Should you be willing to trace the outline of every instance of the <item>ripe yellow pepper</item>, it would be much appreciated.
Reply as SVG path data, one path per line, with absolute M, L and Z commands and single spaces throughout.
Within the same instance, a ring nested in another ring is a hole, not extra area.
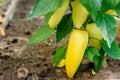
M 109 10 L 104 13 L 109 14 L 114 16 L 118 16 L 117 15 L 115 11 L 110 9 L 111 10 Z
M 69 0 L 64 0 L 64 2 L 61 7 L 58 8 L 53 14 L 50 19 L 48 23 L 51 28 L 54 29 L 60 21 L 62 18 L 68 6 L 69 2 Z
M 58 67 L 64 67 L 65 65 L 65 61 L 67 60 L 64 59 L 63 58 L 57 66 Z
M 75 0 L 74 2 L 73 0 L 72 7 L 72 16 L 73 22 L 76 28 L 80 29 L 86 20 L 88 16 L 89 13 L 88 12 L 84 6 L 77 0 Z
M 77 70 L 81 62 L 86 48 L 88 43 L 88 35 L 87 31 L 80 30 L 74 29 L 71 34 L 70 37 L 67 51 L 66 58 L 66 65 L 65 63 L 66 72 L 68 76 L 68 77 L 72 78 Z
M 98 49 L 99 51 L 101 48 L 101 44 L 99 40 L 94 39 L 90 38 L 89 42 L 90 46 L 92 46 Z
M 99 49 L 101 48 L 100 40 L 102 40 L 102 36 L 96 24 L 94 23 L 89 23 L 91 24 L 87 24 L 86 29 L 87 30 L 90 37 L 89 43 L 90 45 L 95 47 Z

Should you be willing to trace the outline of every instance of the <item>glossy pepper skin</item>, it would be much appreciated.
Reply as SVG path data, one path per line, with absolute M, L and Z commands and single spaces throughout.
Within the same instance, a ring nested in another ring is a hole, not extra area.
M 64 2 L 61 7 L 58 8 L 53 14 L 50 19 L 48 23 L 51 28 L 54 29 L 60 21 L 62 18 L 68 6 L 69 2 L 69 0 L 64 0 Z
M 76 28 L 80 29 L 85 22 L 87 18 L 89 13 L 88 12 L 84 6 L 77 0 L 75 0 L 74 2 L 73 0 L 72 7 L 72 16 L 73 22 Z
M 89 44 L 92 46 L 96 47 L 98 49 L 102 48 L 101 47 L 100 40 L 102 40 L 102 36 L 96 24 L 94 23 L 89 23 L 88 25 L 87 23 L 86 30 L 87 30 L 90 37 Z
M 71 34 L 70 37 L 68 46 L 66 56 L 66 65 L 65 63 L 66 72 L 68 76 L 68 77 L 72 78 L 77 70 L 81 62 L 86 48 L 88 43 L 88 35 L 87 31 L 80 30 L 76 29 L 74 29 Z

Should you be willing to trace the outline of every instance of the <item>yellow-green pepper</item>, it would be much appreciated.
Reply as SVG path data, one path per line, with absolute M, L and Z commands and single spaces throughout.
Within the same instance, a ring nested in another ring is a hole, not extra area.
M 54 29 L 60 21 L 62 18 L 68 6 L 69 2 L 69 0 L 64 0 L 64 2 L 61 7 L 58 8 L 53 14 L 50 19 L 48 23 L 51 28 Z
M 87 18 L 89 13 L 88 12 L 84 6 L 77 0 L 75 0 L 74 2 L 73 0 L 72 7 L 72 16 L 73 22 L 76 28 L 80 29 L 85 22 Z
M 66 74 L 67 72 L 68 77 L 72 78 L 77 70 L 81 62 L 86 48 L 88 43 L 88 35 L 87 31 L 80 30 L 76 29 L 74 29 L 71 34 L 70 37 L 67 51 L 66 56 L 66 65 L 65 63 L 66 70 Z

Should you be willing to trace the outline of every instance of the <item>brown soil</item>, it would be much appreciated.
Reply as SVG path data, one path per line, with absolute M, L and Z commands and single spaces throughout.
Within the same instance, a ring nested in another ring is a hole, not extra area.
M 42 43 L 35 45 L 28 45 L 27 43 L 30 37 L 33 33 L 39 26 L 43 25 L 44 22 L 42 17 L 40 17 L 36 19 L 31 20 L 27 20 L 28 15 L 35 1 L 36 0 L 20 0 L 20 2 L 18 6 L 17 7 L 16 12 L 13 18 L 9 23 L 6 29 L 6 36 L 2 37 L 0 37 L 0 80 L 86 80 L 90 79 L 95 80 L 107 80 L 120 79 L 120 61 L 109 58 L 107 59 L 108 65 L 108 66 L 109 67 L 100 69 L 100 70 L 96 75 L 96 76 L 91 75 L 91 72 L 92 64 L 88 63 L 89 64 L 85 63 L 83 68 L 82 71 L 76 74 L 73 79 L 71 79 L 66 76 L 65 69 L 63 68 L 57 68 L 52 66 L 52 62 L 54 51 L 55 53 L 56 46 L 55 42 L 55 38 L 54 35 L 51 39 L 53 40 L 49 40 L 48 43 Z

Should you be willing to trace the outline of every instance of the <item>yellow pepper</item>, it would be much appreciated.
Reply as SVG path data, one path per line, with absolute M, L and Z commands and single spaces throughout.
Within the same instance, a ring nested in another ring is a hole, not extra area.
M 117 16 L 116 12 L 113 10 L 111 9 L 107 11 L 104 13 L 109 14 L 115 16 Z
M 64 0 L 64 2 L 61 7 L 58 8 L 53 14 L 50 19 L 48 23 L 51 28 L 54 29 L 60 21 L 62 18 L 68 6 L 69 2 L 69 0 Z
M 68 77 L 72 78 L 77 70 L 81 62 L 86 48 L 88 43 L 88 35 L 87 31 L 80 30 L 74 29 L 71 34 L 70 37 L 67 51 L 66 58 L 66 65 L 65 63 L 66 72 L 68 76 Z
M 87 24 L 86 28 L 90 37 L 89 43 L 90 45 L 95 47 L 99 49 L 101 48 L 100 40 L 102 40 L 102 36 L 96 24 L 94 23 L 89 23 L 91 24 Z
M 98 49 L 99 51 L 101 48 L 101 44 L 99 40 L 94 39 L 90 38 L 89 42 L 90 46 L 92 46 Z
M 65 61 L 67 60 L 64 59 L 63 58 L 57 66 L 58 67 L 64 67 L 65 65 Z
M 72 7 L 72 16 L 73 22 L 76 28 L 80 29 L 86 20 L 88 16 L 89 13 L 88 12 L 84 6 L 77 0 L 75 0 L 74 2 L 73 0 Z

